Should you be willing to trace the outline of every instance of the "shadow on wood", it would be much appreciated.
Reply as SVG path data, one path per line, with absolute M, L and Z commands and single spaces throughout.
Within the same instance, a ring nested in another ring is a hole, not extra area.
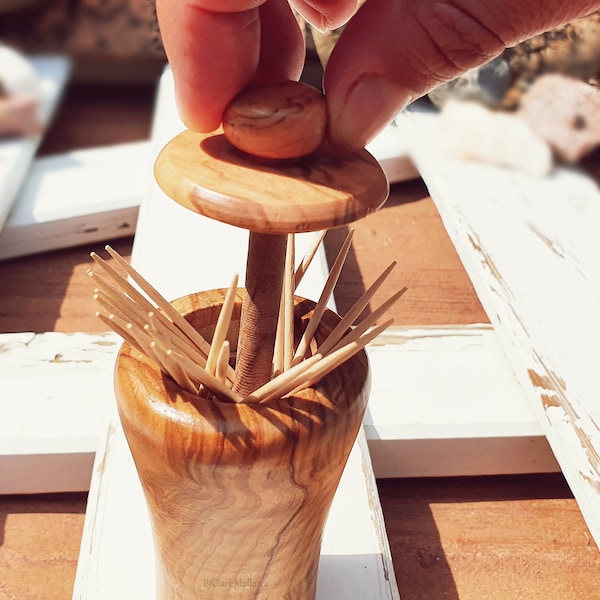
M 565 510 L 567 501 L 572 506 L 572 495 L 561 473 L 530 476 L 483 477 L 432 479 L 378 480 L 379 493 L 386 520 L 401 600 L 427 600 L 436 599 L 457 600 L 462 597 L 461 590 L 474 589 L 465 581 L 477 579 L 477 592 L 471 597 L 490 598 L 497 581 L 509 581 L 511 571 L 514 580 L 504 597 L 533 597 L 529 593 L 544 595 L 539 583 L 546 577 L 557 581 L 544 583 L 548 590 L 561 586 L 569 567 L 566 557 L 576 544 L 571 540 L 553 538 L 553 520 L 582 519 Z M 534 546 L 545 536 L 554 540 L 554 552 L 543 557 L 535 554 Z M 582 563 L 596 560 L 594 547 L 579 557 Z M 565 587 L 565 598 L 577 598 L 581 590 Z M 523 509 L 515 512 L 514 507 L 523 502 Z M 495 571 L 500 580 L 491 576 Z M 463 560 L 468 555 L 468 567 Z M 497 527 L 505 519 L 504 527 Z

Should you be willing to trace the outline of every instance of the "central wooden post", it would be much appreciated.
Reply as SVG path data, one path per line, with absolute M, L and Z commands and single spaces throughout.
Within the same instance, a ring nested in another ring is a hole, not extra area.
M 236 362 L 236 377 L 234 389 L 244 397 L 271 380 L 274 349 L 282 288 L 287 236 L 279 234 L 264 234 L 250 231 L 249 240 L 246 279 Z

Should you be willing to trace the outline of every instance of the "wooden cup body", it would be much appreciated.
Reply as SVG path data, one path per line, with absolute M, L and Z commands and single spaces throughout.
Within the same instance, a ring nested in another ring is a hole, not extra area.
M 215 598 L 314 600 L 323 527 L 344 467 L 362 422 L 368 396 L 369 382 L 368 362 L 364 351 L 322 379 L 317 385 L 290 398 L 262 404 L 236 404 L 202 398 L 181 390 L 170 378 L 163 376 L 154 363 L 125 343 L 116 362 L 115 385 L 120 416 L 145 494 L 152 523 L 157 563 L 157 597 L 161 600 Z M 225 291 L 216 290 L 182 298 L 173 304 L 209 340 Z M 299 325 L 313 309 L 314 303 L 297 298 L 296 320 Z M 329 311 L 323 319 L 320 336 L 333 328 L 340 317 Z M 241 302 L 237 302 L 230 340 L 235 345 Z

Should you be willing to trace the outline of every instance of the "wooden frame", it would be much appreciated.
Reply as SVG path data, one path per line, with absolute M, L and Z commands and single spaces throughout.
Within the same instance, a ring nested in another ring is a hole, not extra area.
M 115 334 L 67 334 L 51 332 L 42 334 L 24 333 L 0 335 L 0 413 L 4 416 L 0 421 L 0 494 L 41 493 L 63 491 L 84 491 L 89 489 L 92 467 L 100 433 L 110 414 L 109 408 L 113 397 L 111 371 L 121 339 Z M 34 414 L 39 418 L 31 419 L 30 414 Z
M 367 348 L 374 378 L 364 429 L 376 478 L 499 474 L 555 471 L 559 469 L 540 427 L 523 397 L 523 392 L 505 358 L 494 330 L 489 326 L 438 328 L 394 327 Z M 114 334 L 66 334 L 41 333 L 0 334 L 0 413 L 11 417 L 0 420 L 0 493 L 7 494 L 88 491 L 94 457 L 108 417 L 113 397 L 112 370 L 121 339 Z M 22 386 L 27 380 L 39 382 L 35 387 Z M 42 416 L 33 421 L 26 417 L 33 412 Z
M 390 332 L 368 348 L 375 377 L 364 428 L 377 478 L 496 474 L 557 471 L 559 467 L 502 351 L 495 332 L 488 326 L 436 328 L 400 328 Z M 88 490 L 94 454 L 104 422 L 98 415 L 112 396 L 111 380 L 116 338 L 99 353 L 98 336 L 50 333 L 39 336 L 25 333 L 0 335 L 0 343 L 5 351 L 0 356 L 0 410 L 11 417 L 0 421 L 0 437 L 0 493 L 33 493 L 59 491 Z M 173 108 L 155 120 L 153 149 L 148 150 L 149 143 L 118 146 L 114 155 L 109 148 L 73 153 L 87 174 L 100 178 L 109 158 L 130 150 L 138 152 L 136 166 L 145 152 L 153 154 L 174 129 L 181 126 Z M 39 403 L 45 418 L 25 429 L 13 427 L 21 418 L 13 413 L 11 401 L 17 393 L 22 396 L 22 380 L 46 381 L 44 395 L 27 394 L 28 402 Z M 61 417 L 78 397 L 82 375 L 95 395 L 87 397 L 95 407 L 88 411 L 75 411 L 66 431 Z M 245 237 L 242 232 L 227 245 L 233 269 L 243 265 Z M 200 286 L 193 278 L 186 289 L 177 273 L 161 273 L 176 297 Z M 151 269 L 165 259 L 159 247 L 152 245 L 144 252 Z M 42 177 L 70 162 L 69 154 L 40 166 Z M 151 235 L 140 229 L 136 245 L 163 234 L 159 218 Z M 207 277 L 205 265 L 193 266 L 210 287 L 230 282 Z M 224 239 L 222 225 L 212 222 L 208 230 L 213 239 Z M 86 356 L 86 363 L 77 359 L 56 361 L 53 357 L 77 352 Z M 161 86 L 162 102 L 168 102 L 170 85 L 168 71 Z M 64 408 L 47 416 L 43 409 L 50 397 L 53 406 Z M 168 210 L 183 213 L 183 228 L 189 223 L 187 212 L 173 204 Z M 325 272 L 325 257 L 321 255 L 318 267 L 317 281 Z M 185 252 L 185 244 L 172 239 L 173 252 Z M 315 297 L 319 290 L 305 286 L 299 292 Z M 49 217 L 48 226 L 68 222 Z M 73 173 L 73 180 L 76 184 L 82 173 Z M 190 226 L 189 237 L 198 233 Z M 394 379 L 388 378 L 393 363 Z

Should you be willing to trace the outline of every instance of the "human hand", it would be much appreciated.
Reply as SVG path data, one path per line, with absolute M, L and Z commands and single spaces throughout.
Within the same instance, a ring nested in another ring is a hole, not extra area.
M 12 94 L 12 95 L 0 97 L 0 137 L 19 136 L 33 137 L 38 135 L 44 130 L 39 118 L 38 100 L 24 94 Z
M 498 0 L 487 2 L 472 0 L 367 0 L 355 15 L 357 0 L 289 0 L 296 10 L 317 28 L 323 30 L 336 28 L 347 22 L 346 27 L 331 55 L 324 75 L 324 85 L 329 111 L 329 137 L 336 144 L 350 148 L 363 147 L 405 106 L 437 85 L 486 62 L 510 46 L 600 8 L 600 0 Z M 304 61 L 304 46 L 299 28 L 287 0 L 157 0 L 157 11 L 162 37 L 173 71 L 180 113 L 187 126 L 198 131 L 212 131 L 220 124 L 223 111 L 232 98 L 252 80 L 299 79 Z

